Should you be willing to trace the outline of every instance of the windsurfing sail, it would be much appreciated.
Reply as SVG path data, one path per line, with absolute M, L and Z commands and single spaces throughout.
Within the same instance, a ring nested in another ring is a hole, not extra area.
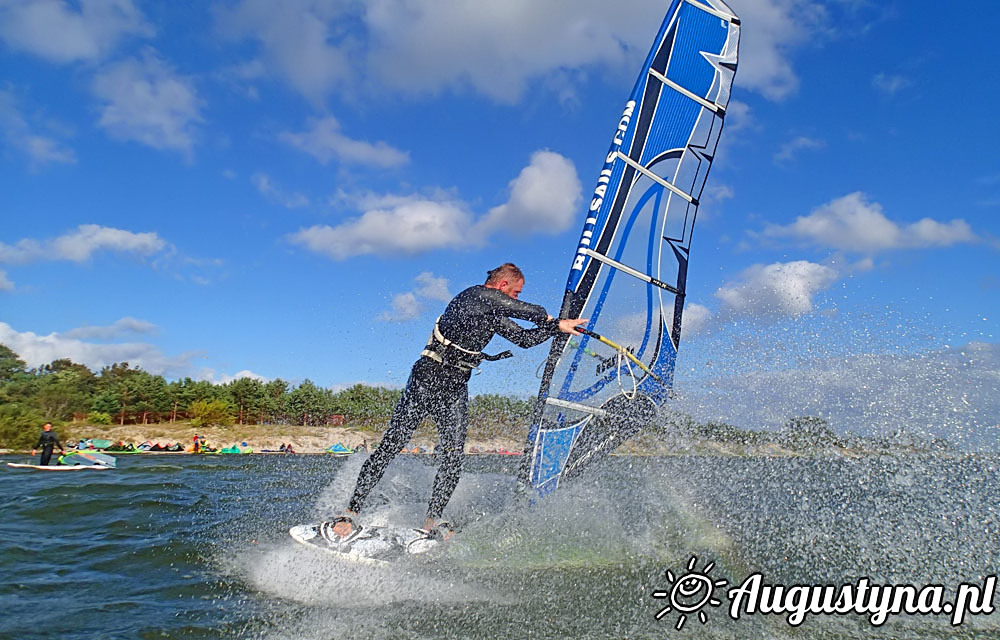
M 73 465 L 104 466 L 114 468 L 117 466 L 117 461 L 113 456 L 92 451 L 71 451 L 59 457 L 60 464 L 65 465 Z
M 698 206 L 719 139 L 737 66 L 740 20 L 722 0 L 673 0 L 614 131 L 613 138 L 588 206 L 583 230 L 571 266 L 560 317 L 590 319 L 585 336 L 556 336 L 546 361 L 519 478 L 537 497 L 552 491 L 559 482 L 606 455 L 653 420 L 671 394 L 683 310 L 690 245 Z

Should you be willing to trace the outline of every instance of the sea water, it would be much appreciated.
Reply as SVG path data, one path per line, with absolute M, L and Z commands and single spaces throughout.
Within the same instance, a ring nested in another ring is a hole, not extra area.
M 287 528 L 335 514 L 346 501 L 362 458 L 256 455 L 250 456 L 120 455 L 117 470 L 59 474 L 0 468 L 0 638 L 249 638 L 270 639 L 405 638 L 1000 638 L 1000 619 L 989 579 L 1000 571 L 1000 458 L 979 456 L 805 457 L 798 458 L 614 457 L 599 469 L 530 508 L 515 495 L 516 456 L 470 456 L 449 511 L 461 529 L 455 542 L 439 552 L 382 568 L 349 564 L 293 542 Z M 420 524 L 435 469 L 432 456 L 400 456 L 373 494 L 365 519 Z M 960 625 L 946 612 L 880 611 L 874 587 L 903 600 L 910 592 L 924 603 L 952 604 L 963 584 L 968 585 Z M 810 609 L 808 595 L 826 587 L 847 611 Z M 846 606 L 864 586 L 872 608 Z M 2 456 L 0 462 L 26 461 L 25 456 Z M 734 612 L 732 593 L 743 593 Z

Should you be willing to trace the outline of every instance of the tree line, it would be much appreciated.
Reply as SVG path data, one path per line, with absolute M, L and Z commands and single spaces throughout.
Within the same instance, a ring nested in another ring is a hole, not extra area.
M 338 391 L 321 387 L 307 379 L 295 386 L 279 378 L 267 382 L 247 377 L 219 384 L 187 377 L 172 381 L 125 363 L 115 363 L 94 371 L 69 359 L 60 359 L 36 368 L 29 368 L 21 357 L 7 346 L 0 344 L 0 446 L 13 446 L 12 440 L 24 441 L 23 430 L 37 438 L 37 428 L 46 421 L 58 424 L 80 419 L 92 424 L 142 424 L 189 421 L 195 426 L 222 424 L 328 425 L 385 423 L 401 394 L 401 390 L 360 384 Z M 470 420 L 473 426 L 491 421 L 506 424 L 528 423 L 532 402 L 528 400 L 489 394 L 470 398 Z

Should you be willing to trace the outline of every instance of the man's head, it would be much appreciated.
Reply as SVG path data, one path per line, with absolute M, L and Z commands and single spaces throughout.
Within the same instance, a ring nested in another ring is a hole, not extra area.
M 524 285 L 524 276 L 521 270 L 517 266 L 512 263 L 505 263 L 489 272 L 484 286 L 497 289 L 512 298 L 517 299 Z
M 49 431 L 53 428 L 52 427 L 51 423 L 45 423 L 43 426 L 43 430 L 48 431 Z

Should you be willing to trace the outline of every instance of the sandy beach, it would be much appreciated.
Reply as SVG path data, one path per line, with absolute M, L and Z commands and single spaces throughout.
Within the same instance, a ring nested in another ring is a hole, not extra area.
M 291 425 L 240 425 L 197 428 L 187 423 L 162 424 L 106 425 L 71 424 L 57 430 L 65 446 L 83 439 L 101 439 L 138 445 L 146 441 L 164 446 L 180 442 L 186 449 L 191 447 L 195 435 L 201 436 L 209 447 L 216 449 L 231 447 L 252 448 L 255 453 L 278 450 L 282 445 L 291 445 L 296 454 L 319 454 L 338 443 L 350 449 L 374 446 L 380 439 L 382 434 L 374 430 L 345 427 L 315 427 Z M 523 436 L 512 437 L 468 438 L 466 445 L 466 453 L 522 452 Z M 405 449 L 409 452 L 431 453 L 436 443 L 433 428 L 429 434 L 418 431 Z

